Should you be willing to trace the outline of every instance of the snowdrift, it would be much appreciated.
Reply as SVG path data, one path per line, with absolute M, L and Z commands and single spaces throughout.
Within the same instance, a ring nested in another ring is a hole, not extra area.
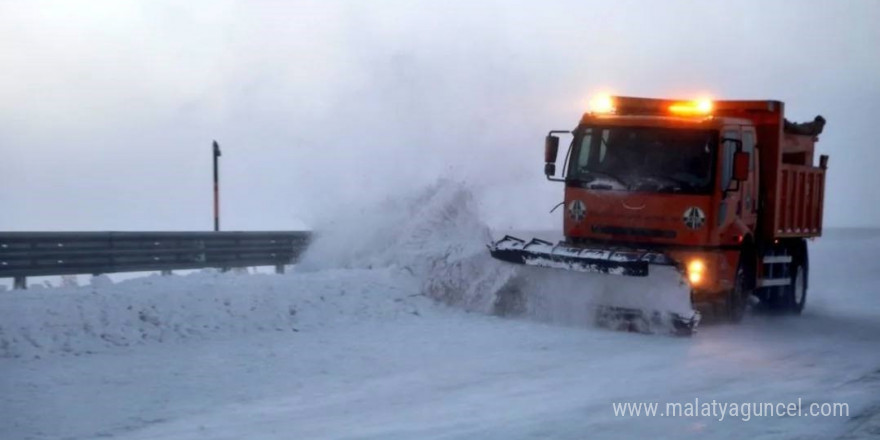
M 419 313 L 419 309 L 429 304 L 424 299 L 411 294 L 417 287 L 408 275 L 388 270 L 330 270 L 317 273 L 286 276 L 205 272 L 184 276 L 154 276 L 126 281 L 119 284 L 72 288 L 62 288 L 6 293 L 0 301 L 0 357 L 38 356 L 44 354 L 80 354 L 112 348 L 261 331 L 270 331 L 294 333 L 319 326 L 334 325 L 346 320 L 380 319 L 385 320 Z

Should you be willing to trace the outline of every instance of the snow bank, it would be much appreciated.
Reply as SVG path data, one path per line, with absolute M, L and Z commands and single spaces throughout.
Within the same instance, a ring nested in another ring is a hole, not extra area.
M 411 295 L 417 288 L 409 275 L 391 270 L 329 270 L 313 274 L 285 275 L 241 275 L 208 271 L 184 276 L 153 276 L 110 285 L 98 282 L 94 286 L 7 292 L 0 299 L 0 357 L 35 356 L 52 353 L 81 354 L 111 348 L 260 331 L 297 332 L 320 326 L 333 325 L 345 320 L 386 319 L 417 314 L 426 303 L 425 299 Z

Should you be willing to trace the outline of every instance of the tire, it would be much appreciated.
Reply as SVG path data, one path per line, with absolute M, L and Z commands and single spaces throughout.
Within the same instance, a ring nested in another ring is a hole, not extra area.
M 743 257 L 738 266 L 734 283 L 734 287 L 730 290 L 724 304 L 724 311 L 726 320 L 731 323 L 740 323 L 745 315 L 751 291 L 747 271 L 742 263 Z
M 807 288 L 807 278 L 808 272 L 806 266 L 798 261 L 793 267 L 791 278 L 792 282 L 784 291 L 782 301 L 783 311 L 793 314 L 801 314 L 806 304 Z

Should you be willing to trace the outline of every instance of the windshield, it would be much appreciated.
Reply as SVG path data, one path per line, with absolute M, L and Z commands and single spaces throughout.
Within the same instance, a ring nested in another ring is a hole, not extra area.
M 718 135 L 716 131 L 649 127 L 593 127 L 580 127 L 575 133 L 567 180 L 590 189 L 597 189 L 704 194 L 712 191 L 714 154 Z

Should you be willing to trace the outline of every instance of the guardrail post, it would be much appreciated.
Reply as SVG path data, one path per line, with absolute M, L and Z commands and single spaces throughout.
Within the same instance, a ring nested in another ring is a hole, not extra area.
M 283 264 L 279 264 L 275 265 L 275 273 L 278 274 L 284 274 L 285 272 L 285 265 Z
M 162 270 L 161 272 L 160 270 L 160 275 L 165 276 L 170 276 L 173 274 L 172 270 Z
M 27 278 L 23 276 L 16 276 L 18 277 L 14 277 L 13 285 L 13 289 L 26 290 L 27 288 Z

